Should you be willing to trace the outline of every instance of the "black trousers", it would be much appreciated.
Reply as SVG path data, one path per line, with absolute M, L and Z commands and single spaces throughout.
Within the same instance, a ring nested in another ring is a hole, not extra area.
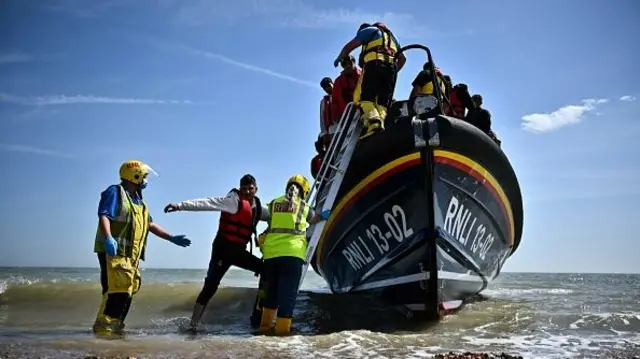
M 296 300 L 299 282 L 302 274 L 302 269 L 304 262 L 301 258 L 285 256 L 286 257 L 277 257 L 264 260 L 264 272 L 267 283 L 266 297 L 263 302 L 264 308 L 277 309 L 277 316 L 281 318 L 292 318 Z
M 119 319 L 123 322 L 128 314 L 132 301 L 132 297 L 127 294 L 129 293 L 112 293 L 108 295 L 103 314 L 113 318 Z M 97 255 L 100 267 L 100 279 L 102 292 L 102 296 L 108 292 L 108 279 L 107 272 L 106 253 L 98 253 Z
M 374 60 L 365 63 L 361 74 L 362 78 L 359 91 L 360 93 L 359 102 L 369 101 L 381 106 L 388 107 L 392 100 L 396 82 L 396 67 L 393 63 L 384 62 L 380 60 Z
M 246 250 L 246 245 L 241 244 L 228 241 L 223 238 L 219 237 L 214 240 L 212 247 L 212 251 L 206 277 L 204 281 L 203 287 L 196 301 L 199 304 L 205 306 L 216 292 L 222 279 L 231 266 L 234 265 L 243 269 L 251 271 L 259 275 L 262 273 L 262 260 Z

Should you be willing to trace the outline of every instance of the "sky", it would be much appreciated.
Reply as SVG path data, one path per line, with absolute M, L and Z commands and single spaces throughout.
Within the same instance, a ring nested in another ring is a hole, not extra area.
M 165 204 L 193 198 L 225 195 L 246 172 L 258 179 L 258 195 L 265 201 L 282 194 L 287 179 L 298 172 L 307 176 L 319 127 L 320 78 L 340 73 L 332 64 L 341 47 L 353 37 L 361 22 L 385 21 L 403 45 L 419 42 L 430 47 L 436 62 L 455 82 L 466 82 L 473 93 L 482 94 L 496 131 L 520 181 L 524 202 L 524 229 L 522 243 L 503 270 L 525 272 L 640 272 L 638 222 L 640 211 L 640 43 L 639 2 L 632 0 L 455 1 L 451 2 L 380 1 L 234 0 L 107 0 L 103 1 L 65 0 L 38 1 L 2 0 L 0 6 L 0 147 L 2 199 L 0 203 L 0 266 L 98 266 L 93 250 L 100 191 L 119 181 L 118 168 L 125 159 L 142 159 L 159 174 L 144 192 L 155 221 L 174 234 L 187 234 L 193 244 L 185 249 L 150 236 L 145 267 L 206 268 L 219 213 L 162 213 Z M 411 51 L 397 82 L 395 99 L 408 98 L 411 82 L 424 61 L 424 52 Z

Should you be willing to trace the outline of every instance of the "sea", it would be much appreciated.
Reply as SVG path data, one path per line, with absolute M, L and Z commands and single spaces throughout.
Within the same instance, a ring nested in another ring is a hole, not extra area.
M 332 296 L 321 277 L 309 270 L 296 304 L 292 336 L 284 337 L 258 335 L 249 325 L 249 316 L 254 302 L 258 278 L 251 273 L 233 268 L 223 280 L 222 286 L 207 307 L 201 332 L 191 335 L 184 331 L 206 270 L 182 269 L 142 269 L 143 283 L 126 321 L 126 335 L 116 338 L 96 338 L 91 330 L 100 300 L 98 268 L 0 268 L 0 358 L 83 358 L 87 357 L 188 358 L 428 358 L 440 353 L 457 352 L 505 353 L 530 358 L 640 358 L 640 275 L 624 274 L 579 274 L 503 273 L 478 297 L 465 304 L 463 308 L 434 324 L 417 324 L 398 310 L 388 308 L 372 298 L 350 295 Z

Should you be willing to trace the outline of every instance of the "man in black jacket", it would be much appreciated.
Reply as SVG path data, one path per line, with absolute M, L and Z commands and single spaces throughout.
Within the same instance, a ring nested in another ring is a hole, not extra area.
M 499 145 L 501 144 L 501 141 L 497 138 L 495 134 L 491 129 L 491 115 L 489 111 L 482 107 L 483 100 L 481 95 L 477 94 L 472 95 L 472 100 L 475 104 L 475 108 L 469 111 L 465 119 L 468 122 L 472 124 L 484 132 L 488 135 Z

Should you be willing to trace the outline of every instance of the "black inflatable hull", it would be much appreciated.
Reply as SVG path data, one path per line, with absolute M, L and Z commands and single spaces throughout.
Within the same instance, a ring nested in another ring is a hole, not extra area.
M 374 292 L 391 305 L 403 306 L 413 312 L 426 310 L 431 303 L 460 303 L 485 289 L 487 285 L 498 276 L 504 263 L 520 244 L 523 217 L 521 193 L 514 171 L 498 145 L 488 136 L 466 122 L 443 116 L 437 118 L 440 142 L 433 155 L 433 176 L 424 168 L 424 153 L 415 147 L 413 127 L 408 117 L 394 120 L 401 102 L 394 105 L 386 131 L 360 141 L 355 150 L 333 207 L 331 216 L 326 223 L 311 264 L 315 271 L 325 279 L 333 293 Z M 428 203 L 424 184 L 433 177 L 434 202 L 432 207 Z M 428 218 L 432 213 L 435 217 L 435 246 Z M 438 254 L 429 256 L 433 249 Z M 436 282 L 428 286 L 431 278 Z

